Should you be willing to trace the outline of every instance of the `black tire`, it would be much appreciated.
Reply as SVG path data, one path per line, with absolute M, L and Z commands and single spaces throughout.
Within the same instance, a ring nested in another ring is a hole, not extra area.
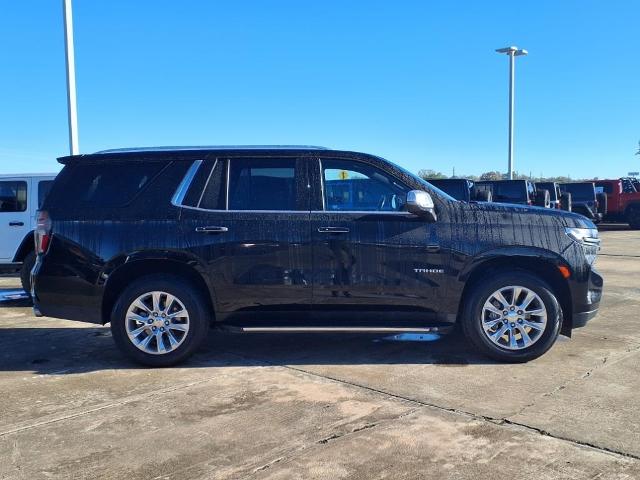
M 25 292 L 30 296 L 31 288 L 31 280 L 30 275 L 36 260 L 35 252 L 32 251 L 27 254 L 23 260 L 22 266 L 20 272 L 20 276 L 21 284 Z
M 550 208 L 551 203 L 550 198 L 550 192 L 546 189 L 537 189 L 535 197 L 535 205 L 546 208 Z
M 603 217 L 607 214 L 608 210 L 608 199 L 606 193 L 597 193 L 596 197 L 598 204 L 597 212 L 602 214 Z
M 561 204 L 560 208 L 565 211 L 572 212 L 572 194 L 569 192 L 565 192 L 560 195 Z
M 210 313 L 203 295 L 190 283 L 179 277 L 170 275 L 151 275 L 137 279 L 121 293 L 114 306 L 111 317 L 111 327 L 112 335 L 117 346 L 124 354 L 137 363 L 153 367 L 165 367 L 174 365 L 183 361 L 193 354 L 200 346 L 207 336 L 210 319 Z M 147 353 L 135 346 L 129 338 L 126 329 L 126 320 L 127 312 L 132 303 L 140 296 L 153 291 L 159 291 L 168 293 L 179 299 L 187 310 L 189 318 L 189 330 L 185 334 L 184 341 L 171 351 L 167 353 L 155 354 Z
M 636 230 L 640 229 L 640 205 L 635 207 L 630 207 L 626 215 L 627 222 L 629 223 L 630 228 Z
M 525 271 L 515 270 L 514 271 L 489 275 L 474 284 L 464 307 L 462 318 L 462 326 L 465 337 L 479 352 L 497 361 L 514 363 L 527 362 L 544 354 L 555 342 L 561 329 L 562 321 L 562 310 L 551 288 L 540 278 Z M 516 350 L 511 350 L 498 346 L 490 340 L 485 333 L 482 326 L 482 310 L 485 303 L 493 293 L 506 286 L 522 286 L 534 292 L 539 296 L 547 311 L 547 323 L 539 337 L 531 346 Z

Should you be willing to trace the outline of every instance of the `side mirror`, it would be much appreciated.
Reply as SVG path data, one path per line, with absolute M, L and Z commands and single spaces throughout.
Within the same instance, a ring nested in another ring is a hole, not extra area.
M 437 219 L 433 200 L 429 193 L 421 190 L 412 190 L 407 193 L 407 198 L 406 205 L 409 212 L 419 216 L 424 217 L 431 222 L 435 222 Z

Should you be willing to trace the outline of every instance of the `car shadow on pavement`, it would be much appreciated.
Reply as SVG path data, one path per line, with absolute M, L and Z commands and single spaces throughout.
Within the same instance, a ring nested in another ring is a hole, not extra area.
M 232 333 L 212 329 L 204 346 L 192 357 L 176 368 L 211 368 L 280 365 L 302 366 L 307 365 L 363 365 L 428 364 L 453 367 L 463 367 L 470 364 L 487 364 L 493 362 L 473 352 L 459 334 L 451 334 L 429 342 L 389 340 L 387 335 L 362 334 L 286 333 Z M 25 371 L 46 375 L 71 374 L 107 370 L 144 368 L 125 358 L 117 349 L 111 337 L 109 327 L 4 327 L 0 319 L 0 372 Z

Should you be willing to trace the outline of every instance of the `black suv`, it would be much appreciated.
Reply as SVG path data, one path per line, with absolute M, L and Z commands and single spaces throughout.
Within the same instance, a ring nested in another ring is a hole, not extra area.
M 560 211 L 511 205 L 460 202 L 416 176 L 377 156 L 309 147 L 182 148 L 116 150 L 59 159 L 64 166 L 39 214 L 35 235 L 38 257 L 31 276 L 35 314 L 110 325 L 118 348 L 138 362 L 154 366 L 170 365 L 185 359 L 201 344 L 210 325 L 250 331 L 448 331 L 458 322 L 470 342 L 482 352 L 498 360 L 521 362 L 536 358 L 551 347 L 560 332 L 567 335 L 597 313 L 604 281 L 592 267 L 600 243 L 594 224 L 582 216 Z

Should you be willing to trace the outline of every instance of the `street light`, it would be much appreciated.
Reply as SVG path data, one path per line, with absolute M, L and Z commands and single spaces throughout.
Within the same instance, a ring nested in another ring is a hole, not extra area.
M 77 155 L 79 152 L 78 142 L 76 92 L 74 50 L 73 33 L 72 10 L 71 0 L 63 0 L 64 31 L 65 41 L 66 74 L 67 86 L 68 123 L 69 133 L 69 146 L 71 155 Z
M 496 49 L 496 52 L 508 55 L 510 64 L 509 87 L 509 139 L 508 162 L 508 176 L 511 181 L 513 178 L 513 145 L 514 111 L 514 87 L 515 65 L 515 57 L 520 56 L 524 56 L 528 54 L 527 50 L 521 49 L 515 46 L 512 46 L 504 48 Z

